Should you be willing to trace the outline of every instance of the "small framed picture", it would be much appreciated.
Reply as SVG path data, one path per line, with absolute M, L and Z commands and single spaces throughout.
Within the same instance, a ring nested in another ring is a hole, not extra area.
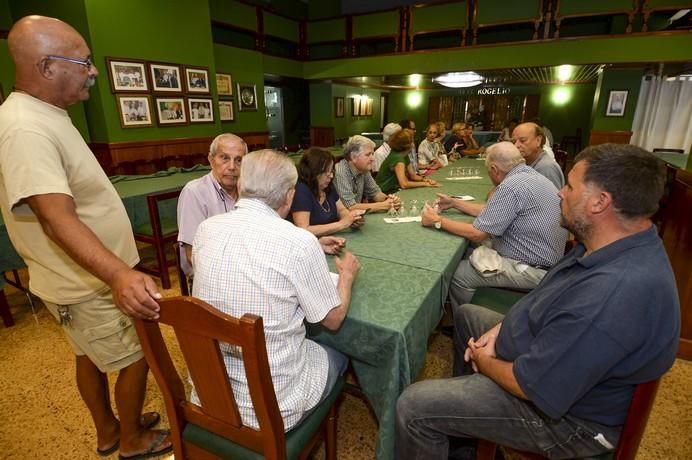
M 360 97 L 352 97 L 351 100 L 352 116 L 360 116 L 365 113 L 361 111 L 364 110 L 361 108 L 362 102 Z
M 364 115 L 368 116 L 372 116 L 373 106 L 373 99 L 369 98 L 365 101 L 365 111 Z
M 336 118 L 340 118 L 344 117 L 344 97 L 335 97 L 334 100 L 334 106 L 335 116 Z
M 124 59 L 112 58 L 108 57 L 106 58 L 111 89 L 112 93 L 123 92 L 149 92 L 150 90 L 146 74 L 145 62 L 141 61 Z
M 210 94 L 210 86 L 207 68 L 199 67 L 185 67 L 185 79 L 187 91 L 189 93 L 199 93 Z
M 234 115 L 233 100 L 218 100 L 219 114 L 219 119 L 223 122 L 234 121 Z
M 187 98 L 188 106 L 188 112 L 190 115 L 190 123 L 214 123 L 214 115 L 212 103 L 212 99 L 202 98 Z
M 216 82 L 217 92 L 219 96 L 233 96 L 232 78 L 231 74 L 223 73 L 216 73 Z
M 121 125 L 124 128 L 142 127 L 153 126 L 153 121 L 151 112 L 150 99 L 148 95 L 123 95 L 119 94 L 116 96 Z
M 158 124 L 162 126 L 187 124 L 188 120 L 185 108 L 185 102 L 183 97 L 175 97 L 173 98 L 156 98 L 156 109 Z
M 181 93 L 182 91 L 182 83 L 181 79 L 180 66 L 168 64 L 149 63 L 153 90 L 156 92 Z
M 250 84 L 245 84 L 239 83 L 237 86 L 238 99 L 239 103 L 239 111 L 252 111 L 257 110 L 257 106 L 256 85 Z
M 611 90 L 609 93 L 608 103 L 607 103 L 605 116 L 618 117 L 624 116 L 625 112 L 627 98 L 628 94 L 628 90 Z

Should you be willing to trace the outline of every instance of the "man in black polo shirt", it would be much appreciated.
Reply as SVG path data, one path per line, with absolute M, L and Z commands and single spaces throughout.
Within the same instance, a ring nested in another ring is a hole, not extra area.
M 587 148 L 579 155 L 560 194 L 563 223 L 581 242 L 549 271 L 538 287 L 514 305 L 505 317 L 479 306 L 462 305 L 455 312 L 455 379 L 422 381 L 405 390 L 397 405 L 397 459 L 447 459 L 448 436 L 486 439 L 521 450 L 536 452 L 551 458 L 579 458 L 595 456 L 611 451 L 617 443 L 636 384 L 657 379 L 670 368 L 676 356 L 680 326 L 679 304 L 673 273 L 661 241 L 650 218 L 656 210 L 665 183 L 665 168 L 653 155 L 635 146 L 607 144 Z
M 440 195 L 439 206 L 441 210 L 453 208 L 470 215 L 477 216 L 472 224 L 443 217 L 429 207 L 423 208 L 421 225 L 430 226 L 464 237 L 475 243 L 491 240 L 493 249 L 498 252 L 497 267 L 489 267 L 487 272 L 478 269 L 478 264 L 471 263 L 478 254 L 462 260 L 453 277 L 449 293 L 453 305 L 457 306 L 469 302 L 477 287 L 486 286 L 531 289 L 537 286 L 549 268 L 563 256 L 567 233 L 560 225 L 560 202 L 558 191 L 550 181 L 527 165 L 517 148 L 509 142 L 500 142 L 487 149 L 486 165 L 491 180 L 497 187 L 490 199 L 484 204 L 469 202 Z

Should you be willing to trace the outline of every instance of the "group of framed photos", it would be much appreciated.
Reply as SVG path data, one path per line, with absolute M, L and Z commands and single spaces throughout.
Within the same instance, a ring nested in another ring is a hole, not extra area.
M 202 123 L 215 123 L 215 117 L 208 68 L 201 66 L 193 66 L 106 57 L 111 90 L 116 96 L 121 125 L 124 128 L 146 127 L 154 125 L 154 113 L 159 126 L 171 126 Z M 257 110 L 256 85 L 238 84 L 237 89 L 239 96 L 239 110 Z M 220 97 L 233 96 L 232 78 L 230 74 L 220 73 L 216 75 L 217 91 Z M 218 100 L 219 121 L 234 121 L 234 113 L 233 100 Z

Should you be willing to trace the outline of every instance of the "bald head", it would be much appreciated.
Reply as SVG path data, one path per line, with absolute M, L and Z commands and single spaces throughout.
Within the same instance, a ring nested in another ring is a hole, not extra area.
M 88 91 L 98 73 L 94 67 L 85 63 L 91 53 L 83 37 L 69 24 L 55 18 L 34 15 L 24 17 L 15 23 L 8 35 L 8 48 L 15 65 L 15 87 L 19 90 L 45 101 L 63 108 L 88 98 Z

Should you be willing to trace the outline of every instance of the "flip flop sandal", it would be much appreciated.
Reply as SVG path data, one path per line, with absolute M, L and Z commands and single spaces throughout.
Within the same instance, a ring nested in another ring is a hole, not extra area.
M 141 460 L 160 456 L 168 453 L 173 450 L 173 446 L 172 441 L 169 446 L 157 450 L 165 439 L 170 435 L 170 430 L 158 430 L 157 435 L 152 442 L 146 452 L 127 456 L 119 455 L 119 460 Z
M 150 429 L 156 426 L 160 422 L 161 418 L 159 412 L 148 412 L 141 415 L 140 422 L 144 429 Z M 112 454 L 119 449 L 119 438 L 111 447 L 104 449 L 96 449 L 97 454 L 103 457 L 106 457 Z M 145 421 L 149 418 L 148 422 Z

